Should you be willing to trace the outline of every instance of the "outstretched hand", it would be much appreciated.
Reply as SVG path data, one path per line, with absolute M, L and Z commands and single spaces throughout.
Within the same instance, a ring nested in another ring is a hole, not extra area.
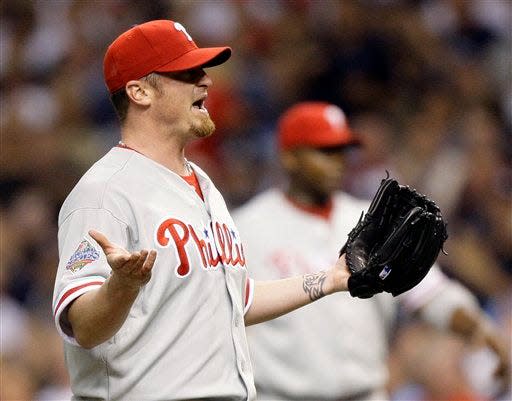
M 125 286 L 137 289 L 148 282 L 151 277 L 151 273 L 157 254 L 155 250 L 143 250 L 131 253 L 119 246 L 113 243 L 103 234 L 95 230 L 90 230 L 89 235 L 99 244 L 106 256 L 107 261 L 112 269 L 112 277 Z

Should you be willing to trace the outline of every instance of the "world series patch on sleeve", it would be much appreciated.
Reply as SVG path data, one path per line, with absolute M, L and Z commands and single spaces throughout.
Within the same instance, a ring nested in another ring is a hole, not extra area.
M 438 206 L 431 200 L 408 186 L 403 186 L 389 176 L 382 180 L 366 214 L 362 214 L 360 220 L 349 234 L 346 242 L 340 252 L 340 256 L 345 254 L 347 265 L 351 273 L 348 283 L 350 294 L 354 297 L 367 298 L 384 291 L 396 296 L 414 287 L 424 278 L 436 260 L 448 236 L 444 219 Z
M 81 269 L 88 264 L 98 259 L 100 255 L 98 250 L 86 239 L 84 239 L 70 258 L 66 265 L 66 269 L 74 273 Z

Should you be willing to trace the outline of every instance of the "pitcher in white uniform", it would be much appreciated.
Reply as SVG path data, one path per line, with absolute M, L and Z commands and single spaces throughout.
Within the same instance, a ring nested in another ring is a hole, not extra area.
M 226 62 L 232 51 L 228 47 L 198 48 L 182 25 L 168 20 L 157 20 L 135 26 L 119 36 L 108 48 L 104 61 L 104 77 L 121 123 L 121 142 L 88 170 L 68 196 L 59 213 L 59 262 L 53 298 L 54 321 L 65 342 L 65 354 L 75 400 L 255 400 L 255 390 L 244 326 L 270 319 L 309 303 L 326 294 L 346 290 L 349 273 L 342 258 L 328 265 L 317 264 L 327 270 L 278 281 L 256 283 L 247 277 L 246 257 L 240 237 L 221 195 L 205 173 L 185 158 L 184 148 L 190 141 L 213 134 L 214 127 L 204 103 L 212 81 L 203 69 Z
M 386 361 L 390 329 L 395 318 L 399 301 L 409 312 L 418 311 L 429 321 L 441 328 L 450 328 L 468 337 L 482 333 L 486 341 L 495 348 L 503 365 L 509 364 L 501 341 L 493 330 L 487 326 L 476 301 L 470 292 L 457 283 L 449 279 L 435 266 L 418 286 L 396 298 L 388 294 L 379 294 L 368 300 L 353 298 L 347 293 L 339 293 L 280 318 L 248 328 L 248 337 L 259 400 L 265 401 L 386 400 L 385 388 L 387 377 Z M 251 276 L 256 280 L 273 280 L 288 276 L 314 273 L 318 265 L 332 265 L 340 246 L 369 204 L 337 190 L 342 178 L 346 148 L 360 145 L 356 136 L 350 129 L 343 111 L 337 106 L 321 102 L 304 102 L 293 106 L 282 115 L 278 127 L 278 144 L 281 163 L 288 178 L 288 187 L 283 190 L 275 188 L 262 192 L 232 214 L 242 237 L 247 257 L 251 262 Z

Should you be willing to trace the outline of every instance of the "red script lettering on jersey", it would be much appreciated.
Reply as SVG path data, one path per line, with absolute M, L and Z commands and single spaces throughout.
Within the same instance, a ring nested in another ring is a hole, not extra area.
M 190 260 L 188 252 L 195 249 L 199 254 L 203 268 L 207 270 L 217 269 L 220 263 L 225 266 L 233 267 L 244 266 L 246 262 L 242 244 L 238 241 L 235 231 L 224 224 L 218 222 L 212 223 L 209 229 L 205 228 L 200 237 L 194 228 L 177 219 L 170 218 L 163 221 L 157 229 L 156 238 L 158 244 L 163 247 L 168 247 L 171 239 L 173 240 L 179 260 L 178 266 L 176 268 L 176 273 L 178 277 L 183 277 L 189 274 L 190 270 Z M 195 245 L 193 247 L 185 247 L 189 242 Z M 191 237 L 194 241 L 189 241 Z

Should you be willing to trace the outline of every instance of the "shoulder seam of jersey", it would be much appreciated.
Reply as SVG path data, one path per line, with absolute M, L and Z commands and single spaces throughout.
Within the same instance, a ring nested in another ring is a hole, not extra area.
M 68 218 L 74 214 L 76 212 L 82 210 L 103 210 L 107 212 L 116 220 L 125 226 L 128 227 L 129 224 L 125 222 L 119 218 L 110 210 L 104 207 L 78 207 L 69 213 L 66 217 L 62 222 L 61 224 L 64 224 Z
M 100 204 L 100 207 L 103 208 L 104 200 L 105 195 L 108 189 L 110 181 L 125 168 L 128 162 L 133 156 L 133 155 L 137 153 L 133 152 L 130 152 L 132 153 L 126 159 L 122 165 L 114 172 L 113 172 L 109 178 L 105 181 L 103 191 L 101 195 L 99 200 Z

